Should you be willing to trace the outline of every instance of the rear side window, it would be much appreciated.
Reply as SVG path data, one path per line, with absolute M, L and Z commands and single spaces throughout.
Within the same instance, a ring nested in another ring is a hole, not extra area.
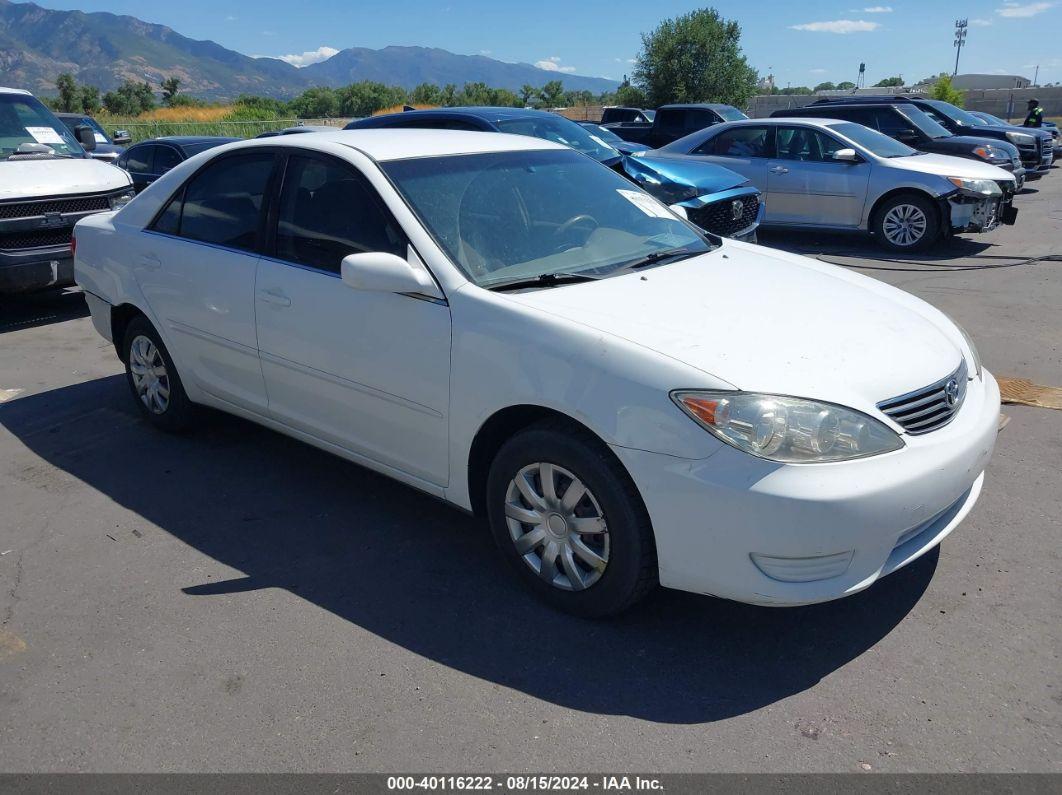
M 684 122 L 684 128 L 686 132 L 691 133 L 717 123 L 721 120 L 712 110 L 702 109 L 691 109 L 686 112 Z
M 712 155 L 723 157 L 748 158 L 753 157 L 768 157 L 768 127 L 761 127 L 741 126 L 723 132 L 707 140 L 694 150 L 694 154 Z
M 164 174 L 173 168 L 181 162 L 180 156 L 176 150 L 169 146 L 156 146 L 153 167 L 153 173 Z
M 179 233 L 181 237 L 228 247 L 251 250 L 256 247 L 264 198 L 274 164 L 274 154 L 264 153 L 223 158 L 210 164 L 194 178 L 186 187 Z
M 387 252 L 406 257 L 407 241 L 397 223 L 385 209 L 375 190 L 363 177 L 351 168 L 330 160 L 294 155 L 289 160 L 281 194 L 276 235 L 276 257 L 287 261 L 339 274 L 343 257 L 354 253 Z

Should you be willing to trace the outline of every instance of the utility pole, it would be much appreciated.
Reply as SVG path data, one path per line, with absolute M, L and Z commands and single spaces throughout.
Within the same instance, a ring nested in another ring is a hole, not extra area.
M 1036 86 L 1038 82 L 1038 75 L 1039 65 L 1036 65 L 1035 69 L 1034 78 L 1032 84 L 1034 86 Z
M 956 54 L 955 69 L 952 76 L 956 76 L 958 72 L 959 58 L 967 36 L 968 20 L 965 18 L 955 20 L 955 36 L 954 45 L 956 48 Z

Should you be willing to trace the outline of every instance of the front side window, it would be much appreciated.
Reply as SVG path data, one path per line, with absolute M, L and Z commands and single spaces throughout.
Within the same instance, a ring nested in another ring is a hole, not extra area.
M 768 127 L 741 126 L 724 131 L 702 143 L 693 153 L 698 154 L 742 158 L 768 157 Z
M 822 162 L 833 162 L 833 154 L 845 146 L 830 136 L 810 128 L 800 127 L 779 127 L 776 132 L 776 140 L 777 158 L 782 159 L 799 161 Z
M 294 155 L 289 160 L 280 199 L 276 237 L 276 254 L 279 259 L 338 274 L 344 257 L 353 253 L 388 252 L 406 258 L 407 241 L 398 224 L 385 209 L 375 191 L 364 178 L 349 167 L 329 160 Z
M 257 244 L 261 213 L 267 188 L 274 165 L 274 156 L 271 152 L 225 157 L 213 162 L 195 176 L 186 187 L 179 236 L 189 239 L 239 249 L 254 250 Z
M 37 99 L 29 95 L 0 93 L 0 161 L 16 154 L 20 146 L 37 144 L 48 147 L 55 156 L 83 158 L 86 154 L 71 131 L 61 122 Z
M 158 174 L 165 174 L 181 162 L 181 159 L 177 151 L 170 146 L 160 145 L 155 148 L 153 171 Z
M 657 201 L 608 168 L 569 150 L 547 150 L 417 158 L 386 163 L 382 167 L 443 250 L 468 278 L 484 287 L 560 274 L 606 276 L 632 264 L 679 249 L 688 257 L 711 249 L 711 243 Z
M 126 151 L 122 156 L 124 160 L 122 167 L 131 172 L 138 173 L 150 173 L 151 167 L 151 156 L 154 145 L 143 145 L 134 147 Z

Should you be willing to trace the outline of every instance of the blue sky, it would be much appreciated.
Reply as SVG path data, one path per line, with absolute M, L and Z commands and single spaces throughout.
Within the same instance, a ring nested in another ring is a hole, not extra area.
M 485 54 L 503 61 L 538 63 L 563 74 L 569 72 L 620 79 L 639 50 L 641 32 L 650 30 L 662 19 L 710 4 L 742 26 L 744 50 L 752 65 L 763 75 L 772 70 L 779 85 L 811 85 L 823 81 L 855 80 L 859 61 L 866 61 L 868 84 L 897 73 L 913 80 L 953 68 L 953 24 L 956 16 L 967 15 L 971 24 L 959 71 L 1021 74 L 1032 78 L 1035 65 L 1040 64 L 1040 83 L 1062 81 L 1062 0 L 1034 2 L 1027 0 L 893 0 L 853 2 L 849 0 L 726 0 L 714 3 L 667 0 L 613 0 L 576 3 L 569 0 L 540 0 L 514 3 L 501 0 L 366 0 L 347 2 L 319 0 L 181 0 L 175 3 L 146 3 L 141 0 L 38 0 L 38 4 L 51 8 L 111 11 L 166 25 L 191 38 L 208 39 L 249 55 L 287 56 L 291 62 L 304 65 L 334 50 L 358 45 L 376 48 L 392 44 L 434 46 L 465 54 Z

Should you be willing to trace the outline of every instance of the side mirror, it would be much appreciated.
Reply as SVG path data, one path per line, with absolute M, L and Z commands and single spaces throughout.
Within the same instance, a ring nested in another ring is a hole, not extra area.
M 351 288 L 364 291 L 422 294 L 433 296 L 437 294 L 436 285 L 426 273 L 415 268 L 405 259 L 386 251 L 346 255 L 341 264 L 341 277 L 343 282 Z
M 839 161 L 851 163 L 856 163 L 861 161 L 856 151 L 852 148 L 844 148 L 834 152 L 833 157 L 834 161 Z
M 125 130 L 115 130 L 111 140 L 117 145 L 125 145 L 131 143 L 132 139 L 130 133 Z
M 893 134 L 893 137 L 898 140 L 905 141 L 914 141 L 918 140 L 918 136 L 915 130 L 911 129 L 901 129 Z
M 95 131 L 87 125 L 77 125 L 75 128 L 75 136 L 84 149 L 89 152 L 94 151 L 96 147 Z

